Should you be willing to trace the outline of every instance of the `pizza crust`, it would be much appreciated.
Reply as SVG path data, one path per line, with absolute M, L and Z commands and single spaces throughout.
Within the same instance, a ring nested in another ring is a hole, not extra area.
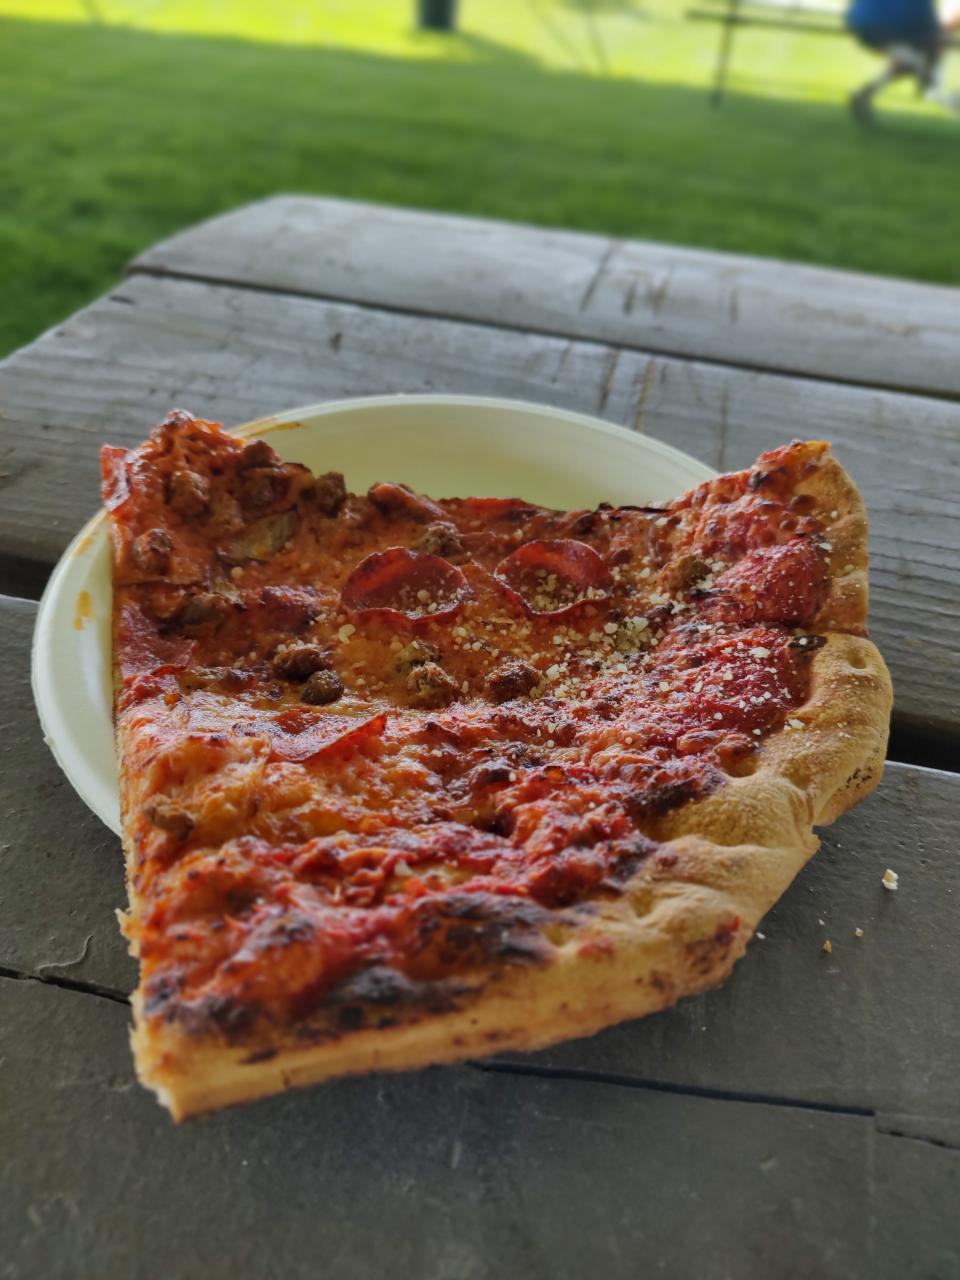
M 139 1080 L 154 1091 L 177 1119 L 336 1076 L 447 1063 L 509 1050 L 533 1050 L 659 1010 L 720 983 L 743 953 L 755 928 L 819 845 L 812 827 L 832 821 L 875 787 L 882 773 L 892 695 L 889 677 L 877 649 L 863 636 L 866 613 L 866 520 L 860 496 L 841 467 L 829 455 L 801 487 L 831 512 L 829 546 L 833 586 L 816 628 L 828 641 L 813 657 L 809 701 L 792 712 L 784 729 L 770 736 L 743 770 L 710 795 L 653 821 L 649 833 L 661 846 L 616 899 L 594 904 L 594 915 L 545 929 L 543 960 L 533 965 L 492 968 L 470 976 L 475 988 L 448 1011 L 394 1010 L 394 1024 L 323 1033 L 324 1038 L 308 1044 L 289 1032 L 246 1038 L 239 1045 L 171 1023 L 143 1019 L 140 993 L 134 996 L 133 1048 Z
M 248 1043 L 240 1048 L 195 1039 L 175 1026 L 154 1027 L 147 1035 L 141 1022 L 131 1034 L 140 1082 L 154 1090 L 176 1119 L 337 1076 L 447 1063 L 509 1050 L 534 1050 L 561 1040 L 587 1035 L 613 1023 L 664 1009 L 681 996 L 695 993 L 722 982 L 745 948 L 749 930 L 741 927 L 734 936 L 717 938 L 717 923 L 734 919 L 736 903 L 731 896 L 702 885 L 677 882 L 660 890 L 656 904 L 639 923 L 630 906 L 630 894 L 588 934 L 585 929 L 554 950 L 547 964 L 535 969 L 511 969 L 491 974 L 483 989 L 463 1008 L 444 1014 L 423 1013 L 393 1027 L 352 1031 L 330 1042 L 301 1047 L 286 1043 L 259 1061 Z M 600 938 L 613 945 L 584 956 L 580 948 Z M 692 854 L 701 852 L 695 841 L 684 841 Z
M 753 931 L 819 845 L 811 827 L 829 822 L 874 788 L 882 773 L 891 693 L 889 678 L 875 646 L 862 638 L 833 634 L 815 657 L 811 699 L 792 716 L 806 727 L 781 731 L 765 742 L 753 774 L 734 778 L 707 799 L 664 817 L 655 836 L 665 842 L 658 856 L 629 883 L 620 902 L 606 904 L 596 920 L 573 929 L 541 966 L 490 973 L 464 1007 L 444 1014 L 415 1014 L 397 1026 L 344 1032 L 338 1039 L 302 1046 L 290 1042 L 264 1046 L 259 1061 L 255 1045 L 232 1046 L 199 1038 L 175 1026 L 144 1028 L 136 996 L 132 1042 L 140 1080 L 155 1092 L 177 1119 L 334 1076 L 439 1064 L 510 1050 L 529 1051 L 660 1010 L 723 982 L 744 951 Z

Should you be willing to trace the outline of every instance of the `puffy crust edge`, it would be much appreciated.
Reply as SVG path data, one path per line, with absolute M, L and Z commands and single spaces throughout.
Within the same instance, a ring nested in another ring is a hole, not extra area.
M 649 1014 L 722 982 L 743 953 L 754 929 L 819 845 L 811 825 L 831 821 L 878 783 L 886 744 L 890 681 L 874 645 L 858 637 L 833 635 L 815 658 L 811 698 L 795 715 L 805 728 L 785 730 L 767 741 L 751 776 L 736 778 L 704 801 L 667 816 L 660 825 L 661 850 L 630 883 L 621 901 L 602 905 L 595 918 L 572 929 L 540 966 L 491 972 L 463 1007 L 444 1013 L 411 1013 L 395 1027 L 345 1031 L 339 1038 L 305 1045 L 286 1042 L 260 1061 L 249 1041 L 237 1047 L 198 1037 L 175 1026 L 144 1025 L 135 996 L 134 1053 L 140 1080 L 154 1090 L 176 1119 L 336 1076 L 452 1062 L 505 1050 L 534 1050 L 563 1039 L 586 1035 L 621 1020 Z
M 480 990 L 461 1007 L 445 1013 L 416 1012 L 397 1026 L 347 1031 L 339 1038 L 305 1046 L 287 1043 L 260 1060 L 250 1043 L 235 1047 L 195 1037 L 175 1026 L 135 1025 L 131 1038 L 139 1078 L 178 1119 L 336 1076 L 448 1063 L 508 1050 L 533 1050 L 561 1040 L 589 1034 L 615 1022 L 666 1008 L 682 996 L 706 989 L 722 980 L 742 953 L 752 924 L 738 917 L 736 901 L 729 895 L 700 884 L 666 883 L 640 924 L 632 911 L 630 894 L 597 924 L 578 930 L 539 967 L 506 969 L 488 976 Z

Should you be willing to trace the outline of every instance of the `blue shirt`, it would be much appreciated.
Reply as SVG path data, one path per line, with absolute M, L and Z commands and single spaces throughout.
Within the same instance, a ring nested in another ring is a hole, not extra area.
M 848 10 L 847 19 L 848 26 L 854 31 L 881 30 L 893 37 L 906 37 L 929 34 L 939 29 L 939 21 L 934 0 L 853 0 Z

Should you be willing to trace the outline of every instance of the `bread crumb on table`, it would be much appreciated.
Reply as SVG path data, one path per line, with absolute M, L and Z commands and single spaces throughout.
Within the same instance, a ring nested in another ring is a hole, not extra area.
M 860 927 L 856 927 L 854 931 L 854 936 L 861 939 L 864 935 L 864 930 Z
M 822 945 L 822 950 L 827 953 L 832 953 L 832 945 L 831 941 L 827 938 Z
M 896 891 L 898 888 L 898 882 L 899 878 L 897 873 L 888 868 L 884 873 L 882 880 L 883 887 L 890 891 Z

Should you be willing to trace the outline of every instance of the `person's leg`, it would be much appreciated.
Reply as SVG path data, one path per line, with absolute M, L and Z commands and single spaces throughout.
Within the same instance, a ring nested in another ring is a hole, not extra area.
M 889 57 L 885 69 L 877 76 L 868 81 L 849 97 L 849 107 L 854 117 L 860 124 L 868 125 L 873 122 L 873 101 L 877 93 L 896 80 L 906 75 L 917 74 L 911 65 L 909 55 L 905 63 L 902 56 L 903 50 L 901 46 L 892 46 L 887 51 Z
M 957 28 L 957 17 L 954 17 L 950 25 L 945 25 L 943 29 L 929 49 L 928 69 L 925 78 L 921 83 L 927 99 L 956 114 L 960 114 L 960 93 L 947 91 L 944 81 L 944 55 L 951 44 L 951 35 Z

